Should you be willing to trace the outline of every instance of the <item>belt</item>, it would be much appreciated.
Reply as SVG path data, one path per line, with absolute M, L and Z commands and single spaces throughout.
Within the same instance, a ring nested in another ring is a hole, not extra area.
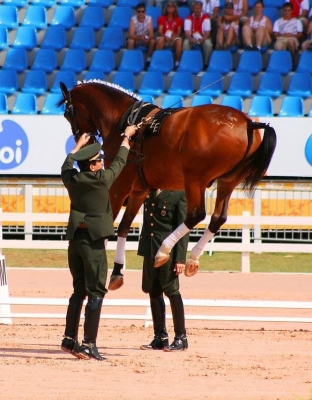
M 81 222 L 78 226 L 78 229 L 87 229 L 87 226 L 85 222 Z

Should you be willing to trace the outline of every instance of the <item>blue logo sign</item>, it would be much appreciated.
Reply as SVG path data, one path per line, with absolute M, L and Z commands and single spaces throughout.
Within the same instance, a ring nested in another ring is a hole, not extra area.
M 28 152 L 29 147 L 28 140 L 27 136 L 23 129 L 16 122 L 9 120 L 3 120 L 2 123 L 2 130 L 0 133 L 0 170 L 8 170 L 14 168 L 18 166 L 26 159 Z
M 307 141 L 305 147 L 305 155 L 306 159 L 311 166 L 312 166 L 312 136 L 311 134 Z
M 72 135 L 67 139 L 65 148 L 66 154 L 67 156 L 70 153 L 75 146 L 75 143 L 74 136 Z

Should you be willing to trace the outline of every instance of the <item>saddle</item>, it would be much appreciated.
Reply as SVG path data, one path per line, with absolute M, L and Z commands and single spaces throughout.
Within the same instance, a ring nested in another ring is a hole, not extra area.
M 128 108 L 124 114 L 121 119 L 118 127 L 119 133 L 124 132 L 127 126 L 134 124 L 142 124 L 143 132 L 143 139 L 147 139 L 154 136 L 159 134 L 162 124 L 166 118 L 174 113 L 182 109 L 180 108 L 168 108 L 162 109 L 152 104 L 147 102 L 137 101 L 134 105 Z

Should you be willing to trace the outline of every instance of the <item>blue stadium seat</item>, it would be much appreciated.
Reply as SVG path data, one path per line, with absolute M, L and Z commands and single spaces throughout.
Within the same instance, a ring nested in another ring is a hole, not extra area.
M 248 72 L 254 75 L 256 75 L 261 71 L 263 67 L 262 62 L 262 57 L 260 52 L 258 51 L 244 51 L 241 55 L 239 61 L 236 71 L 237 72 Z
M 258 117 L 268 117 L 273 116 L 273 105 L 271 97 L 267 96 L 254 96 L 251 101 L 251 102 L 248 114 L 249 116 Z
M 224 86 L 221 72 L 206 72 L 202 75 L 199 86 L 199 91 L 200 95 L 205 95 L 209 96 L 216 97 L 220 96 L 223 92 L 224 90 Z
M 281 9 L 283 5 L 285 2 L 285 0 L 264 0 L 263 5 L 264 3 L 264 7 L 273 7 L 279 9 Z
M 257 0 L 248 0 L 248 9 L 251 10 L 252 10 Z
M 125 50 L 125 51 L 122 56 L 118 71 L 129 71 L 137 75 L 142 71 L 144 70 L 144 60 L 143 53 L 139 50 Z
M 5 5 L 1 5 L 0 10 L 0 25 L 7 28 L 7 29 L 12 30 L 17 28 L 19 24 L 18 15 L 18 11 L 17 7 L 13 6 Z
M 13 70 L 9 69 L 7 70 L 0 70 L 0 93 L 9 94 L 13 94 L 18 91 L 18 79 L 17 72 Z
M 66 32 L 64 26 L 60 25 L 56 25 L 54 26 L 50 26 L 46 29 L 44 37 L 40 47 L 42 48 L 53 49 L 58 51 L 66 47 Z
M 98 46 L 99 49 L 107 49 L 112 50 L 116 52 L 120 50 L 124 45 L 124 38 L 123 31 L 121 27 L 108 27 L 104 29 L 100 42 Z
M 22 25 L 28 26 L 32 27 L 36 29 L 45 29 L 47 26 L 47 20 L 46 11 L 45 7 L 41 6 L 35 6 L 29 5 L 26 9 L 26 11 Z
M 112 82 L 120 86 L 125 89 L 130 91 L 133 92 L 135 91 L 135 82 L 133 73 L 129 71 L 118 71 L 114 74 Z
M 154 31 L 157 31 L 158 27 L 158 18 L 162 15 L 160 7 L 156 6 L 146 6 L 146 15 L 151 16 L 153 21 L 153 25 Z
M 242 97 L 238 96 L 235 96 L 227 95 L 223 97 L 221 101 L 221 105 L 225 106 L 229 106 L 234 108 L 240 111 L 243 111 L 243 101 Z
M 256 90 L 257 95 L 273 97 L 273 98 L 277 98 L 278 97 L 282 94 L 283 90 L 283 86 L 282 77 L 280 73 L 276 72 L 266 72 L 261 76 L 257 92 Z
M 31 70 L 35 70 L 44 71 L 47 73 L 51 73 L 55 70 L 57 69 L 57 59 L 56 55 L 55 50 L 51 49 L 40 48 L 36 53 L 34 59 L 32 66 L 31 65 Z
M 252 76 L 250 73 L 244 72 L 237 72 L 232 75 L 227 93 L 229 95 L 233 95 L 240 96 L 245 98 L 250 97 L 253 91 L 253 85 Z
M 77 83 L 76 76 L 74 72 L 72 71 L 58 71 L 55 75 L 52 87 L 50 88 L 50 92 L 53 93 L 61 93 L 60 86 L 60 82 L 66 83 L 65 84 L 69 90 L 73 88 Z
M 89 51 L 95 47 L 95 37 L 94 30 L 90 27 L 77 27 L 74 32 L 72 40 L 69 46 L 70 49 L 80 49 L 85 51 Z
M 148 68 L 149 73 L 150 72 L 156 72 L 158 71 L 164 74 L 168 74 L 169 72 L 173 71 L 174 65 L 173 55 L 171 51 L 163 50 L 155 50 L 152 55 L 150 65 Z
M 114 5 L 114 0 L 89 0 L 88 5 L 88 6 L 95 7 L 101 7 L 106 9 L 113 5 Z
M 13 107 L 11 111 L 11 114 L 37 114 L 37 108 L 36 97 L 34 94 L 28 93 L 18 93 L 15 100 Z
M 28 0 L 3 0 L 1 5 L 7 5 L 16 7 L 20 9 L 21 8 L 28 6 Z
M 189 72 L 175 72 L 170 83 L 168 90 L 168 94 L 174 95 L 185 96 L 189 96 L 194 92 L 194 88 L 193 75 Z
M 282 101 L 280 110 L 278 114 L 279 117 L 302 117 L 304 114 L 304 108 L 303 101 L 301 97 L 293 96 L 285 96 Z
M 32 0 L 31 3 L 32 5 L 36 5 L 46 7 L 44 8 L 48 9 L 52 7 L 56 6 L 57 2 L 56 0 Z
M 16 31 L 16 35 L 12 45 L 13 48 L 23 48 L 27 50 L 31 50 L 38 46 L 37 36 L 35 28 L 30 26 L 20 26 Z
M 8 105 L 7 98 L 6 94 L 2 93 L 0 93 L 0 114 L 8 114 Z
M 163 94 L 164 92 L 164 81 L 163 76 L 161 72 L 148 72 L 148 71 L 143 75 L 140 87 L 138 91 L 139 95 L 146 95 L 159 96 Z
M 139 4 L 141 3 L 141 0 L 116 0 L 116 6 L 119 7 L 129 7 L 134 8 Z
M 68 49 L 65 54 L 65 56 L 62 63 L 61 62 L 60 70 L 64 70 L 62 71 L 69 70 L 76 72 L 74 73 L 79 73 L 86 69 L 86 60 L 85 53 L 83 50 L 79 49 Z
M 61 7 L 56 7 L 52 20 L 50 25 L 59 25 L 63 26 L 66 30 L 70 30 L 71 28 L 75 26 L 76 22 L 74 8 L 69 6 L 63 6 Z
M 311 105 L 308 115 L 308 117 L 312 117 L 312 105 Z
M 110 20 L 108 24 L 108 27 L 119 27 L 123 29 L 124 31 L 129 29 L 130 20 L 132 16 L 132 11 L 131 7 L 115 7 L 112 12 Z
M 93 6 L 95 7 L 88 7 L 84 8 L 83 12 L 82 17 L 79 24 L 80 27 L 90 27 L 95 30 L 98 30 L 104 27 L 104 23 L 105 23 L 103 11 L 101 7 Z
M 162 104 L 161 103 L 162 108 L 179 108 L 184 106 L 182 97 L 177 95 L 172 95 L 168 94 L 163 97 Z
M 291 55 L 289 51 L 285 50 L 276 50 L 271 54 L 268 65 L 266 69 L 267 72 L 278 72 L 282 74 L 283 75 L 287 75 L 292 69 L 292 64 Z
M 223 74 L 227 74 L 233 70 L 233 61 L 231 52 L 227 50 L 226 51 L 218 50 L 214 50 L 211 55 L 209 64 L 207 70 L 209 72 L 220 72 Z
M 59 5 L 62 6 L 69 6 L 75 8 L 79 8 L 84 6 L 85 5 L 85 1 L 83 0 L 59 0 Z
M 95 80 L 106 81 L 106 79 L 105 74 L 101 71 L 97 70 L 93 71 L 91 71 L 90 70 L 86 72 L 84 76 L 84 80 Z
M 189 7 L 178 6 L 178 14 L 184 21 L 186 17 L 191 14 L 191 12 L 189 8 Z
M 196 75 L 203 70 L 203 61 L 202 52 L 198 50 L 183 50 L 179 66 L 177 70 L 177 71 L 182 72 L 191 72 L 192 74 L 196 74 Z
M 60 94 L 52 93 L 48 93 L 45 98 L 43 105 L 43 107 L 40 113 L 40 114 L 49 115 L 63 115 L 65 110 L 65 103 L 58 107 L 55 105 L 64 97 Z
M 271 20 L 272 24 L 276 23 L 275 22 L 279 17 L 279 16 L 278 12 L 276 8 L 271 6 L 266 6 L 263 10 L 263 14 Z
M 46 73 L 43 71 L 36 71 L 30 70 L 27 74 L 23 85 L 21 89 L 21 92 L 28 93 L 32 93 L 36 95 L 43 95 L 46 91 L 47 93 L 47 82 Z
M 312 73 L 312 52 L 310 51 L 303 51 L 300 56 L 297 68 L 296 67 L 296 72 L 309 72 L 311 75 Z
M 6 27 L 4 26 L 0 26 L 0 50 L 1 50 L 5 49 L 9 47 L 8 35 L 8 31 Z
M 287 95 L 303 97 L 301 98 L 307 98 L 311 97 L 312 87 L 312 81 L 311 74 L 307 72 L 296 72 L 291 76 L 287 92 L 286 90 Z
M 191 106 L 196 106 L 203 105 L 212 104 L 212 98 L 210 96 L 204 95 L 194 95 L 191 102 Z
M 108 74 L 113 71 L 116 67 L 115 63 L 115 59 L 113 50 L 103 49 L 99 50 L 97 50 L 94 54 L 89 69 L 89 71 L 100 71 Z
M 3 63 L 2 69 L 11 69 L 16 71 L 17 72 L 22 72 L 26 69 L 28 68 L 28 61 L 27 50 L 25 49 L 20 48 L 16 49 L 10 48 L 7 52 L 4 64 Z
M 154 104 L 154 100 L 153 96 L 149 95 L 145 95 L 141 94 L 140 96 L 143 101 L 146 102 L 153 104 Z

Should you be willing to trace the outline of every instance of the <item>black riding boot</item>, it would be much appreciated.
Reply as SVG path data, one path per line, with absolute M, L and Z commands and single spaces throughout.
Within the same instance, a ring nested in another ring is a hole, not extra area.
M 77 357 L 79 356 L 77 354 L 79 350 L 78 333 L 80 318 L 83 302 L 84 299 L 79 296 L 73 294 L 69 300 L 69 304 L 67 310 L 65 331 L 64 335 L 64 339 L 62 340 L 61 349 L 66 352 L 67 352 Z
M 185 350 L 188 348 L 188 344 L 185 327 L 185 322 L 184 307 L 182 299 L 180 292 L 179 294 L 171 296 L 169 298 L 172 313 L 175 336 L 173 343 L 165 350 L 168 351 L 172 351 Z
M 96 298 L 92 300 L 89 300 L 86 306 L 85 311 L 84 335 L 84 339 L 79 349 L 79 357 L 84 359 L 88 359 L 92 358 L 101 361 L 106 359 L 100 355 L 97 348 L 96 343 L 97 336 L 100 319 L 101 310 L 103 298 Z
M 168 336 L 166 328 L 166 313 L 165 304 L 163 296 L 159 297 L 153 297 L 152 298 L 150 294 L 150 302 L 153 321 L 154 331 L 154 337 L 153 341 L 149 344 L 140 346 L 141 350 L 162 350 L 170 345 L 168 341 Z

